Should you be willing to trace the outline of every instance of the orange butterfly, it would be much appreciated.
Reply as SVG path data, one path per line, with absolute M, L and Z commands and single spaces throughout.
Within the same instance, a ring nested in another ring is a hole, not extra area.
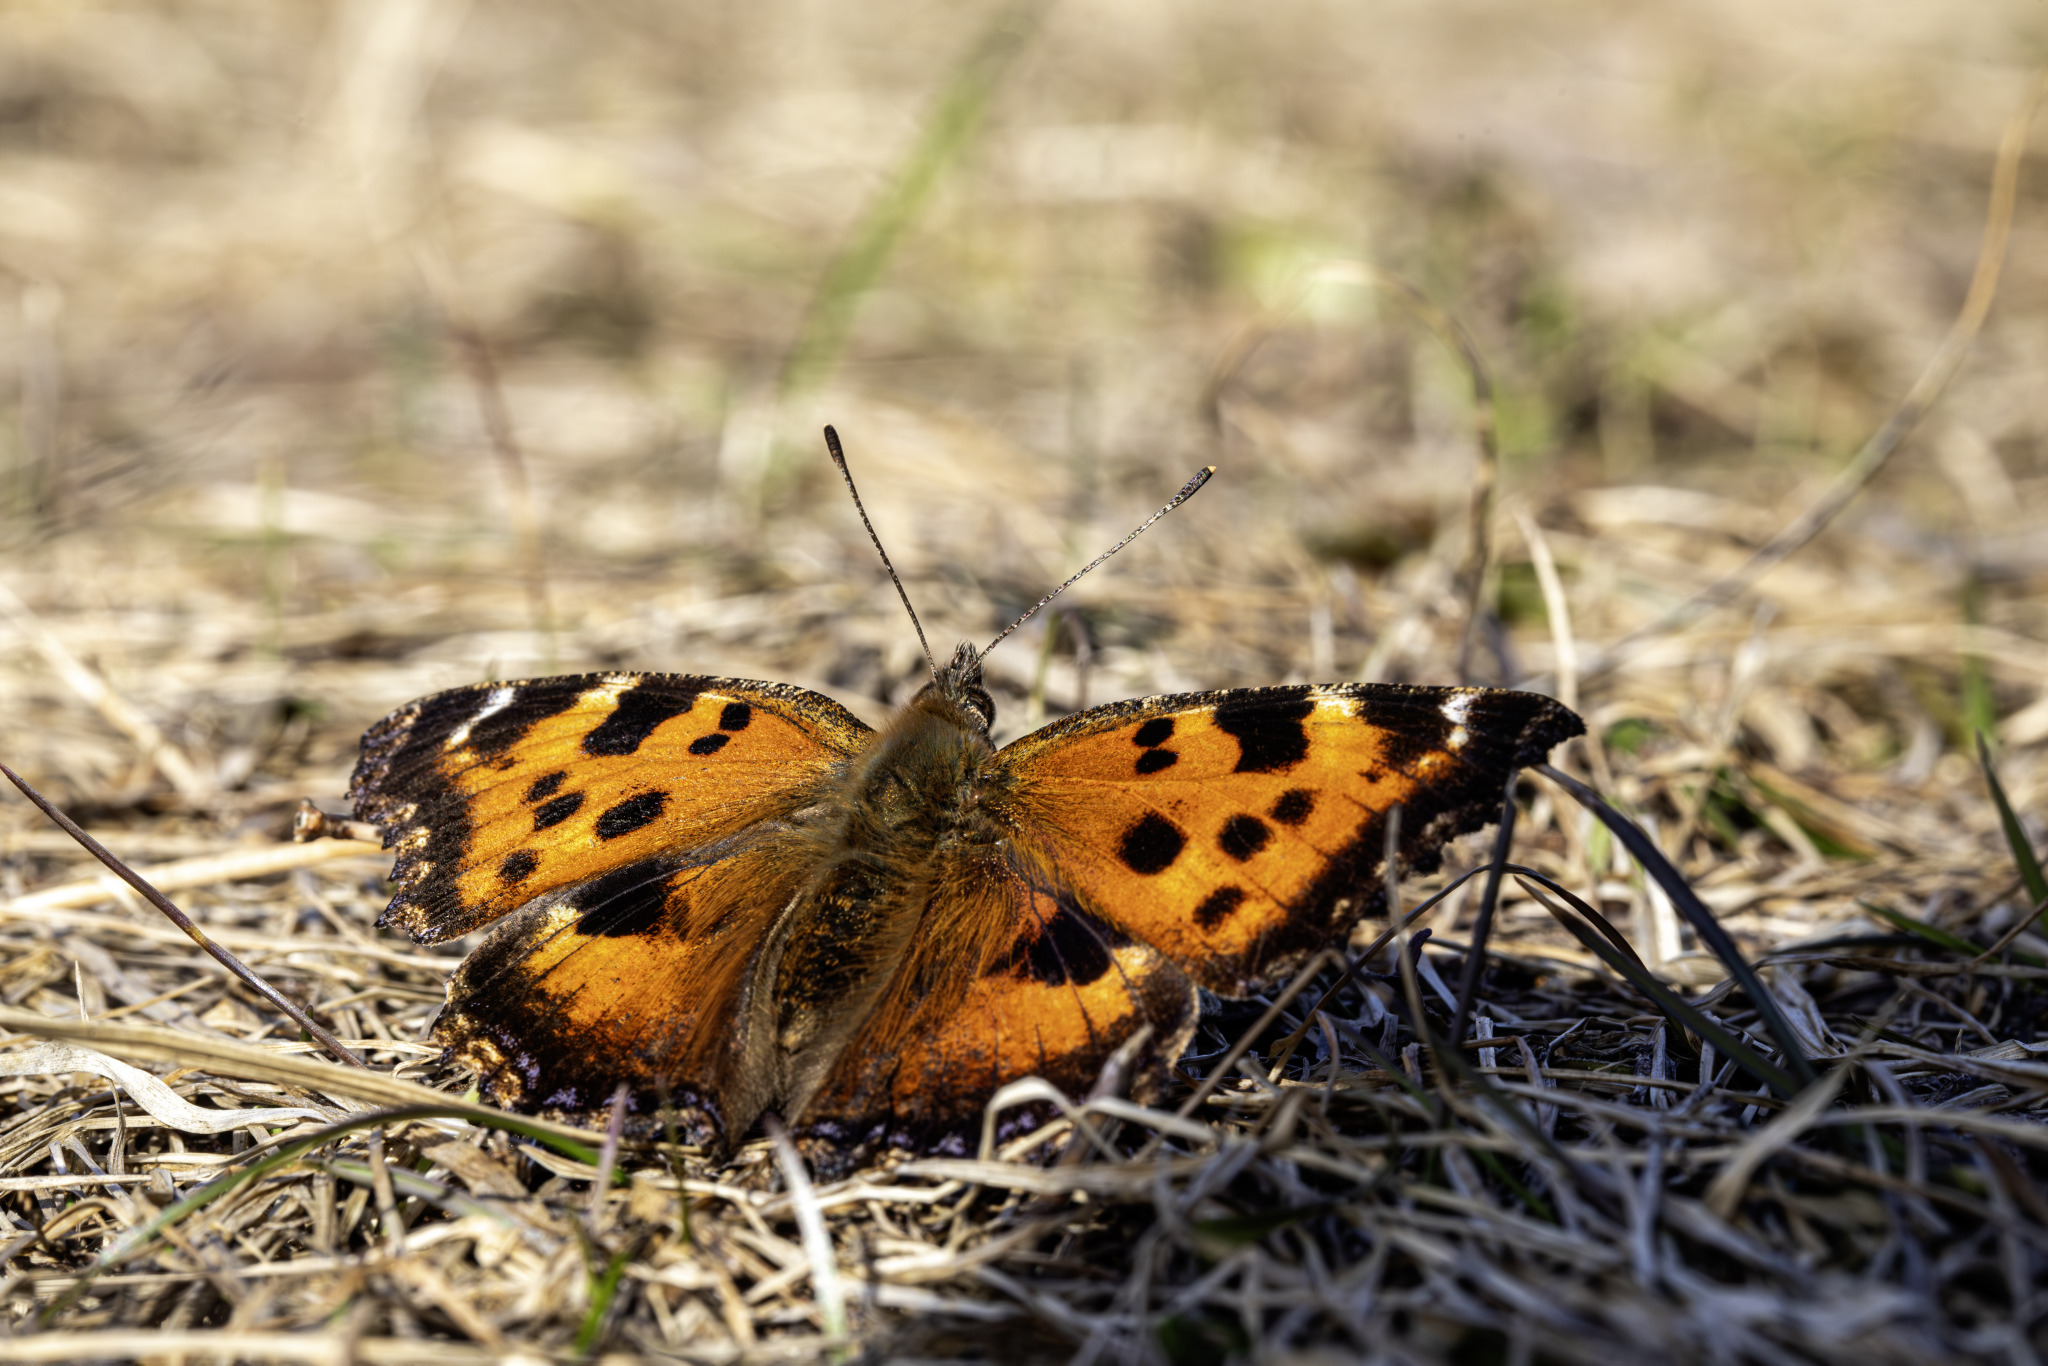
M 614 673 L 477 685 L 415 701 L 369 730 L 350 790 L 360 818 L 384 826 L 398 890 L 380 922 L 432 943 L 506 920 L 456 971 L 432 1036 L 478 1072 L 487 1096 L 510 1108 L 584 1116 L 603 1108 L 622 1084 L 643 1123 L 668 1106 L 688 1139 L 720 1147 L 738 1141 L 768 1109 L 842 1150 L 951 1147 L 978 1130 L 986 1101 L 1004 1083 L 1035 1074 L 1072 1093 L 1087 1089 L 1119 1044 L 1150 1024 L 1137 1093 L 1147 1097 L 1192 1037 L 1199 988 L 1243 997 L 1382 908 L 1383 820 L 1401 804 L 1401 867 L 1430 871 L 1445 840 L 1491 821 L 1507 775 L 1584 728 L 1552 699 L 1513 691 L 1356 684 L 1275 687 L 1151 697 L 1092 708 L 996 749 L 979 651 L 965 644 L 879 732 L 827 698 L 791 685 L 683 675 Z

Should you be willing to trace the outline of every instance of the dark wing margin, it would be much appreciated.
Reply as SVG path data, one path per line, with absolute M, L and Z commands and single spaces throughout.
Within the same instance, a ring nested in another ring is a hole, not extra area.
M 1451 690 L 1372 684 L 1372 692 L 1360 694 L 1360 718 L 1407 741 L 1386 751 L 1388 765 L 1409 773 L 1427 756 L 1444 754 L 1458 731 L 1466 736 L 1455 752 L 1462 763 L 1450 774 L 1418 784 L 1403 800 L 1398 864 L 1403 876 L 1428 874 L 1440 868 L 1445 844 L 1498 822 L 1509 773 L 1546 761 L 1552 748 L 1586 732 L 1582 719 L 1547 696 L 1510 690 Z M 1384 813 L 1367 820 L 1296 901 L 1300 924 L 1327 923 L 1386 913 L 1383 867 L 1386 838 Z M 1305 956 L 1311 946 L 1282 936 L 1269 947 L 1289 964 Z M 1462 722 L 1445 715 L 1446 698 L 1469 699 Z

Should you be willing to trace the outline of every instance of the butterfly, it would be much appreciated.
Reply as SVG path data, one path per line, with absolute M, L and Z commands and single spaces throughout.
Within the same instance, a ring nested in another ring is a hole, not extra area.
M 385 828 L 396 891 L 380 921 L 428 944 L 496 926 L 455 970 L 431 1037 L 477 1073 L 483 1094 L 511 1110 L 589 1117 L 619 1096 L 640 1124 L 659 1122 L 716 1151 L 738 1142 L 771 1110 L 812 1143 L 837 1152 L 961 1150 L 1001 1085 L 1034 1074 L 1073 1094 L 1087 1090 L 1118 1046 L 1147 1029 L 1133 1091 L 1149 1099 L 1194 1033 L 1202 990 L 1233 998 L 1253 993 L 1382 908 L 1386 821 L 1398 804 L 1400 868 L 1431 871 L 1446 841 L 1492 820 L 1508 775 L 1584 728 L 1551 698 L 1516 691 L 1367 684 L 1295 685 L 1146 697 L 1083 710 L 997 749 L 981 651 L 965 643 L 879 731 L 822 695 L 787 684 L 681 674 L 611 673 L 478 684 L 412 702 L 368 730 L 350 790 L 359 817 Z

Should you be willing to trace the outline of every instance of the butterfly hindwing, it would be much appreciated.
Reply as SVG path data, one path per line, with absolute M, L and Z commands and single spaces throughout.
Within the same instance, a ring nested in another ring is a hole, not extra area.
M 703 849 L 798 808 L 873 732 L 835 702 L 794 686 L 687 675 L 593 674 L 466 687 L 424 698 L 382 720 L 367 733 L 350 791 L 360 818 L 384 827 L 387 847 L 396 848 L 395 895 L 381 921 L 428 943 L 464 934 L 541 897 L 662 853 Z
M 1227 995 L 1244 995 L 1379 907 L 1387 814 L 1400 804 L 1403 872 L 1433 870 L 1444 842 L 1496 818 L 1508 774 L 1583 729 L 1577 717 L 1546 697 L 1506 691 L 1355 684 L 1266 688 L 1139 699 L 1083 712 L 1025 737 L 1002 751 L 999 782 L 986 801 L 993 813 L 1015 825 L 1019 847 L 1034 853 L 1112 926 L 1159 951 L 1203 986 Z
M 585 1114 L 603 1110 L 620 1084 L 626 1086 L 631 1111 L 646 1115 L 663 1104 L 690 1141 L 717 1141 L 730 1114 L 750 1121 L 761 1101 L 749 1091 L 766 1073 L 755 1055 L 766 1035 L 748 1025 L 750 981 L 773 924 L 772 910 L 802 877 L 772 834 L 727 857 L 703 863 L 673 853 L 651 856 L 542 898 L 507 919 L 457 970 L 433 1037 L 478 1071 L 482 1091 L 497 1103 L 517 1110 Z
M 1196 1022 L 1194 985 L 1158 952 L 1121 934 L 1065 896 L 1034 885 L 1015 870 L 1005 870 L 970 892 L 954 877 L 954 904 L 934 906 L 927 924 L 957 927 L 955 932 L 921 936 L 869 1018 L 803 1114 L 808 1133 L 833 1140 L 835 1153 L 878 1144 L 923 1149 L 946 1143 L 970 1149 L 988 1100 L 1003 1085 L 1027 1076 L 1042 1077 L 1072 1096 L 1087 1093 L 1112 1053 L 1142 1027 L 1151 1026 L 1148 1044 L 1136 1067 L 1138 1098 L 1147 1100 L 1168 1063 L 1183 1050 Z

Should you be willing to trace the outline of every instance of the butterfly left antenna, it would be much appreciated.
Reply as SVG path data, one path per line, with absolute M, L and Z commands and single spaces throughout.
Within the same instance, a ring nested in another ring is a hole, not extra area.
M 866 513 L 849 470 L 840 441 L 833 426 L 828 425 L 823 429 L 830 456 L 843 478 L 859 514 L 912 622 L 934 678 L 938 677 L 938 671 L 923 630 L 904 588 Z
M 1133 541 L 1145 531 L 1192 496 L 1215 474 L 1216 466 L 1206 466 L 1197 472 L 1168 503 L 1116 544 L 1090 562 L 1064 582 L 1043 597 L 993 639 L 980 653 L 985 655 L 1065 590 Z

